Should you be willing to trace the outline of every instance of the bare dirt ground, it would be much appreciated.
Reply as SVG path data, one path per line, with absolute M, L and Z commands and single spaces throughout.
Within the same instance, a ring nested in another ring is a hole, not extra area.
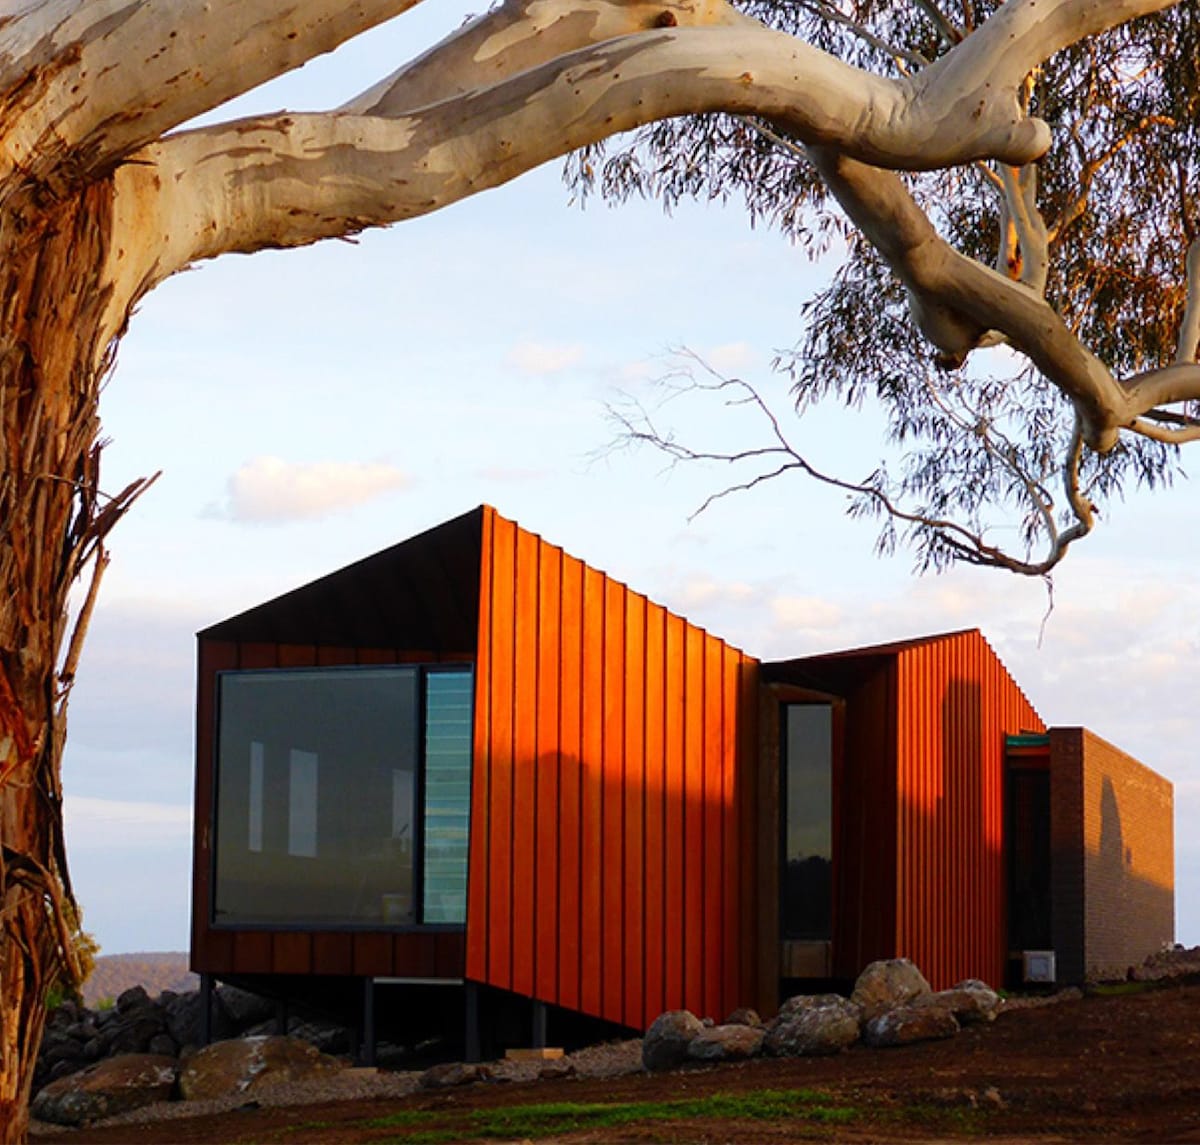
M 584 1142 L 679 1142 L 832 1140 L 859 1141 L 979 1138 L 1052 1141 L 1096 1140 L 1200 1142 L 1200 980 L 1193 976 L 1181 982 L 1152 986 L 1140 983 L 1046 1006 L 1010 1009 L 989 1026 L 970 1028 L 951 1040 L 886 1050 L 856 1048 L 835 1058 L 764 1060 L 652 1075 L 639 1072 L 615 1078 L 574 1077 L 523 1083 L 486 1083 L 383 1100 L 354 1100 L 285 1107 L 259 1107 L 157 1123 L 98 1126 L 31 1137 L 60 1145 L 126 1143 L 293 1142 L 320 1143 L 469 1141 L 486 1137 Z M 533 1104 L 659 1102 L 766 1091 L 814 1091 L 799 1108 L 777 1115 L 750 1116 L 734 1102 L 716 1116 L 631 1119 L 621 1125 L 553 1120 L 554 1115 L 505 1123 L 499 1116 Z M 805 1115 L 806 1104 L 837 1113 Z

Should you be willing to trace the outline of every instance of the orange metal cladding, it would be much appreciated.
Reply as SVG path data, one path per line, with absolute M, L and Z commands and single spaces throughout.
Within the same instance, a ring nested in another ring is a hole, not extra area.
M 717 1017 L 753 996 L 754 965 L 742 920 L 753 913 L 754 817 L 747 812 L 752 761 L 743 767 L 738 755 L 752 745 L 757 662 L 487 509 L 484 519 L 467 936 L 467 977 L 639 1029 L 664 1010 L 680 1006 Z
M 1003 982 L 1005 951 L 1005 880 L 1003 842 L 1004 736 L 1045 730 L 1040 718 L 978 630 L 914 643 L 899 652 L 897 667 L 897 953 L 915 960 L 936 990 L 971 976 L 995 983 Z

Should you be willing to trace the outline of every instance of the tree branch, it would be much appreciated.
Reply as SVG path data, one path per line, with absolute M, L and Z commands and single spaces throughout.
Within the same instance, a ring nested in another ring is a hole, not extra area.
M 0 121 L 5 124 L 4 149 L 0 156 L 0 187 L 16 174 L 63 192 L 179 125 L 395 16 L 420 0 L 85 0 L 42 0 L 0 21 Z

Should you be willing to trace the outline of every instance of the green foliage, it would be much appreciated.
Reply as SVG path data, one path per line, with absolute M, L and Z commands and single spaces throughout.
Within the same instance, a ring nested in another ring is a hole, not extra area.
M 1065 396 L 1017 353 L 984 351 L 950 374 L 911 323 L 906 292 L 869 243 L 848 225 L 801 148 L 778 138 L 776 126 L 718 115 L 655 123 L 608 147 L 594 147 L 569 159 L 565 178 L 578 196 L 657 198 L 669 212 L 684 199 L 741 201 L 753 222 L 776 227 L 814 259 L 835 248 L 841 264 L 829 284 L 802 306 L 797 340 L 777 357 L 798 413 L 821 401 L 878 407 L 887 421 L 880 465 L 868 474 L 840 474 L 924 519 L 953 519 L 978 537 L 1006 536 L 1005 548 L 1028 560 L 1048 536 L 1047 505 L 1052 520 L 1070 520 L 1059 487 L 1074 429 L 1074 410 Z M 1046 298 L 1079 339 L 1121 379 L 1171 363 L 1186 294 L 1184 265 L 1188 244 L 1200 231 L 1197 207 L 1200 183 L 1200 4 L 1182 4 L 1059 52 L 1033 77 L 1028 106 L 1053 128 L 1054 145 L 1037 167 L 1037 204 L 1050 234 Z M 834 6 L 821 0 L 741 0 L 748 13 L 855 64 L 886 75 L 912 74 L 949 47 L 922 5 L 906 0 L 855 0 Z M 1004 212 L 996 166 L 976 165 L 905 177 L 909 188 L 942 236 L 958 251 L 990 267 L 1000 259 Z M 1085 451 L 1079 472 L 1085 498 L 1101 506 L 1131 487 L 1167 485 L 1181 473 L 1176 449 L 1126 434 L 1117 448 L 1102 457 Z M 898 527 L 879 497 L 869 493 L 854 500 L 851 513 L 883 516 L 879 547 L 890 550 L 900 536 L 916 547 L 920 566 L 941 567 L 963 556 L 946 543 L 946 532 L 913 522 Z M 980 0 L 970 5 L 940 4 L 942 11 L 980 26 L 1000 5 L 1000 0 Z M 1194 417 L 1200 410 L 1194 402 L 1176 412 Z
M 115 1005 L 115 999 L 111 996 L 104 996 L 97 1000 L 94 1007 L 97 1011 L 106 1011 L 114 1009 Z

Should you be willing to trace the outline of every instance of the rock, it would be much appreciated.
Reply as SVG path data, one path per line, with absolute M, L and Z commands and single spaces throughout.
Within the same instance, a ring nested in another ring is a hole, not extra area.
M 107 1044 L 107 1052 L 109 1056 L 134 1053 L 148 1052 L 148 1047 L 152 1040 L 165 1031 L 165 1022 L 162 1014 L 151 1005 L 147 1009 L 128 1012 L 128 1017 L 123 1016 L 115 1025 L 104 1031 L 103 1039 Z
M 724 1025 L 741 1025 L 755 1027 L 760 1027 L 764 1024 L 756 1010 L 746 1007 L 738 1007 L 725 1020 Z
M 274 1017 L 277 1008 L 271 1000 L 230 985 L 221 985 L 215 992 L 219 1009 L 224 1011 L 237 1031 L 242 1031 L 255 1024 Z
M 1001 1004 L 1001 1000 L 998 994 L 985 983 L 976 979 L 966 979 L 951 989 L 933 994 L 930 998 L 938 1000 L 938 1004 L 946 1005 L 954 1014 L 959 1023 L 965 1025 L 994 1021 Z
M 202 1023 L 203 1013 L 202 996 L 198 990 L 172 997 L 163 1007 L 166 1023 L 166 1030 L 179 1046 L 190 1045 L 199 1046 L 202 1042 Z M 239 1032 L 223 1008 L 215 1003 L 212 1008 L 211 1041 L 216 1042 L 232 1038 Z
M 31 1106 L 32 1115 L 37 1119 L 57 1124 L 75 1126 L 168 1099 L 176 1081 L 176 1064 L 172 1058 L 155 1055 L 136 1054 L 117 1057 L 91 1065 L 79 1072 L 52 1082 L 38 1093 Z
M 315 1048 L 300 1040 L 281 1036 L 265 1036 L 217 1042 L 192 1054 L 183 1066 L 179 1078 L 181 1094 L 185 1100 L 199 1100 L 254 1091 L 285 1082 L 300 1081 L 342 1069 L 342 1063 L 319 1053 Z
M 127 989 L 119 995 L 116 1001 L 116 1011 L 118 1015 L 123 1015 L 132 1010 L 145 1008 L 153 1005 L 145 988 L 139 985 Z
M 959 1030 L 959 1024 L 949 1006 L 920 997 L 910 1004 L 897 1007 L 878 1015 L 865 1024 L 863 1038 L 868 1045 L 879 1047 L 904 1045 L 919 1041 L 940 1039 L 954 1036 Z
M 856 981 L 850 1000 L 861 1007 L 864 1021 L 868 1022 L 881 1013 L 904 1004 L 917 997 L 932 994 L 931 987 L 916 965 L 907 958 L 874 961 L 865 968 Z
M 697 1017 L 687 1010 L 673 1010 L 659 1015 L 649 1028 L 643 1040 L 642 1056 L 644 1068 L 652 1071 L 671 1069 L 683 1063 L 687 1059 L 689 1043 L 705 1028 Z
M 451 1062 L 433 1066 L 422 1073 L 419 1080 L 420 1087 L 430 1089 L 454 1087 L 491 1079 L 493 1075 L 490 1068 L 482 1064 Z
M 703 1029 L 687 1046 L 687 1057 L 701 1061 L 719 1061 L 742 1060 L 756 1056 L 761 1050 L 766 1034 L 765 1030 L 743 1024 L 715 1026 Z
M 857 1004 L 835 994 L 789 997 L 768 1029 L 764 1046 L 766 1052 L 778 1056 L 818 1056 L 838 1053 L 857 1041 L 860 1035 L 862 1011 Z

